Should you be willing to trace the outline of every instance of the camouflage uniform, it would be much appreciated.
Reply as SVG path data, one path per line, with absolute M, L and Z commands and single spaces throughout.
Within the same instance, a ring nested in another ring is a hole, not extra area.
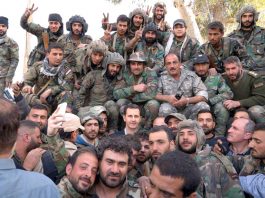
M 188 128 L 194 131 L 196 134 L 197 139 L 195 159 L 201 172 L 201 176 L 202 178 L 201 183 L 198 189 L 197 188 L 197 193 L 202 197 L 211 197 L 209 198 L 215 197 L 219 198 L 224 197 L 245 197 L 240 187 L 236 171 L 233 166 L 233 165 L 225 156 L 217 154 L 211 151 L 211 147 L 202 148 L 205 146 L 206 137 L 203 130 L 199 125 L 198 121 L 189 120 L 185 120 L 180 122 L 178 126 L 178 132 L 182 129 Z M 176 140 L 176 144 L 179 148 L 179 133 L 177 133 Z
M 243 71 L 242 77 L 235 82 L 231 82 L 226 75 L 223 76 L 227 84 L 231 89 L 234 94 L 233 100 L 241 102 L 240 103 L 241 107 L 249 108 L 248 109 L 257 123 L 265 122 L 265 90 L 265 85 L 263 79 L 256 73 L 252 71 Z
M 39 93 L 44 86 L 45 86 L 48 81 L 49 83 L 45 90 L 41 91 L 43 92 L 48 89 L 52 90 L 51 96 L 52 98 L 52 102 L 48 104 L 55 106 L 56 106 L 56 101 L 58 103 L 66 102 L 70 105 L 73 101 L 71 93 L 73 88 L 73 74 L 71 70 L 68 66 L 64 60 L 62 63 L 58 68 L 57 72 L 52 75 L 44 68 L 49 67 L 47 58 L 40 62 L 36 62 L 27 72 L 24 77 L 24 81 L 25 85 L 28 85 L 32 87 L 34 86 L 34 94 L 40 95 L 42 93 Z M 55 102 L 55 104 L 50 104 L 54 102 Z
M 28 67 L 30 67 L 36 62 L 41 61 L 45 58 L 46 54 L 44 46 L 43 36 L 42 35 L 43 33 L 47 33 L 48 35 L 48 40 L 49 38 L 48 44 L 52 43 L 57 42 L 58 38 L 63 34 L 63 27 L 62 18 L 57 14 L 51 14 L 50 16 L 52 15 L 56 15 L 58 19 L 58 22 L 60 22 L 61 26 L 58 31 L 58 32 L 55 33 L 51 32 L 49 28 L 45 28 L 41 26 L 38 24 L 32 23 L 28 23 L 28 18 L 25 17 L 25 15 L 22 16 L 20 22 L 21 27 L 27 31 L 28 32 L 36 36 L 37 38 L 37 45 L 31 52 L 27 63 Z
M 215 50 L 212 45 L 208 42 L 204 43 L 198 50 L 199 55 L 200 54 L 206 54 L 208 57 L 210 61 L 210 68 L 216 68 L 216 69 L 218 73 L 222 73 L 224 72 L 224 68 L 223 61 L 224 60 L 230 56 L 235 56 L 239 57 L 239 58 L 242 63 L 244 68 L 250 70 L 254 68 L 256 64 L 252 58 L 248 55 L 246 50 L 244 46 L 240 44 L 237 40 L 229 38 L 230 37 L 223 37 L 220 42 L 222 43 L 222 47 L 220 51 Z
M 57 185 L 60 192 L 61 198 L 92 198 L 92 197 L 96 198 L 96 196 L 94 196 L 91 194 L 89 192 L 84 195 L 77 192 L 67 177 L 68 176 L 64 176 L 61 180 L 59 184 Z
M 201 80 L 194 72 L 183 69 L 181 71 L 180 79 L 176 80 L 165 71 L 166 72 L 163 72 L 159 80 L 158 85 L 158 93 L 162 95 L 177 95 L 185 97 L 202 96 L 207 100 L 208 100 L 208 95 L 207 90 L 205 86 Z M 188 118 L 195 119 L 197 115 L 198 112 L 202 109 L 209 109 L 209 105 L 205 102 L 200 102 L 196 104 L 188 104 L 188 106 L 180 108 L 176 108 L 170 104 L 168 103 L 162 103 L 159 110 L 159 115 L 162 116 L 166 116 L 170 114 L 171 113 L 180 113 L 184 115 Z
M 119 111 L 118 107 L 114 101 L 113 91 L 118 85 L 122 79 L 122 67 L 118 75 L 112 80 L 107 77 L 106 73 L 108 69 L 108 65 L 102 70 L 94 70 L 87 74 L 84 79 L 82 83 L 81 88 L 79 91 L 79 97 L 77 100 L 77 107 L 92 106 L 101 105 L 105 106 L 105 107 L 110 114 L 110 129 L 117 129 Z M 125 64 L 124 60 L 120 54 L 116 53 L 112 53 L 108 58 L 106 65 L 113 63 L 119 64 L 123 67 Z
M 144 55 L 146 63 L 148 63 L 145 65 L 158 73 L 158 74 L 163 71 L 164 65 L 164 58 L 163 60 L 164 54 L 164 49 L 162 45 L 158 43 L 157 39 L 158 37 L 158 33 L 157 28 L 153 23 L 149 24 L 144 28 L 142 35 L 142 41 L 137 44 L 136 47 L 135 51 L 140 53 Z M 152 43 L 147 43 L 146 40 L 146 36 L 147 32 L 152 32 L 156 34 L 155 41 Z
M 223 102 L 226 100 L 232 99 L 233 97 L 233 93 L 223 78 L 220 74 L 216 74 L 218 75 L 208 75 L 204 82 L 204 83 L 207 88 L 209 99 L 208 99 L 210 107 L 212 107 L 212 109 L 216 119 L 216 125 L 215 129 L 217 133 L 217 135 L 224 136 L 226 131 L 226 125 L 228 121 L 229 117 L 229 113 L 225 107 L 224 108 Z
M 129 15 L 130 21 L 130 25 L 128 29 L 128 38 L 131 39 L 135 36 L 135 32 L 140 28 L 135 27 L 133 23 L 133 18 L 135 15 L 139 15 L 143 17 L 143 22 L 142 26 L 145 26 L 143 25 L 147 24 L 148 18 L 145 12 L 146 11 L 140 8 L 137 8 L 133 10 Z
M 5 35 L 6 36 L 0 37 L 0 96 L 3 95 L 4 90 L 6 86 L 6 82 L 12 82 L 12 79 L 14 75 L 16 68 L 18 64 L 19 58 L 19 48 L 17 43 L 12 39 Z
M 87 32 L 88 26 L 84 18 L 78 15 L 73 15 L 66 24 L 66 27 L 69 32 L 70 30 L 70 33 L 59 37 L 57 42 L 62 44 L 64 47 L 64 56 L 67 60 L 71 67 L 74 67 L 76 63 L 75 60 L 75 54 L 74 56 L 75 51 L 78 47 L 79 44 L 87 44 L 91 43 L 92 39 L 92 37 L 84 34 Z M 73 22 L 77 22 L 82 24 L 82 32 L 80 36 L 79 40 L 75 41 L 72 37 L 72 26 L 71 28 Z
M 256 67 L 253 68 L 253 70 L 260 74 L 260 75 L 265 76 L 265 29 L 256 25 L 256 20 L 257 22 L 259 13 L 251 6 L 247 5 L 248 6 L 243 7 L 239 12 L 236 19 L 239 24 L 239 27 L 227 36 L 231 38 L 237 39 L 240 43 L 246 47 L 248 55 L 252 57 L 256 63 Z M 245 31 L 241 29 L 241 18 L 244 13 L 253 13 L 254 19 L 254 23 L 251 31 Z
M 153 98 L 156 96 L 157 90 L 157 86 L 158 80 L 156 72 L 148 70 L 146 67 L 144 71 L 141 75 L 137 81 L 136 81 L 135 77 L 130 71 L 126 71 L 123 76 L 123 80 L 118 84 L 117 88 L 115 88 L 113 93 L 119 107 L 121 107 L 130 103 L 133 103 L 138 105 L 141 107 L 142 111 L 145 116 L 145 128 L 150 128 L 152 125 L 153 120 L 157 117 L 159 107 L 159 103 Z M 146 91 L 141 93 L 138 93 L 133 90 L 133 86 L 141 83 L 145 83 L 148 87 Z
M 192 60 L 195 56 L 198 49 L 200 45 L 198 40 L 190 37 L 189 35 L 186 35 L 183 41 L 178 41 L 174 35 L 173 33 L 166 33 L 164 38 L 163 45 L 165 49 L 165 55 L 169 53 L 173 53 L 177 55 L 178 56 L 180 61 L 184 66 L 186 68 L 190 70 L 192 70 L 193 65 Z M 170 43 L 171 39 L 172 41 L 171 46 Z M 168 46 L 168 51 L 166 50 Z

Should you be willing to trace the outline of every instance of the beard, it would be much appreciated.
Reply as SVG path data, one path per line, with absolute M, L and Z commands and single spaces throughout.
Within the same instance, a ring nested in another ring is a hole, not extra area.
M 86 188 L 82 188 L 78 186 L 78 180 L 74 179 L 76 178 L 68 177 L 68 179 L 72 185 L 75 190 L 79 193 L 83 195 L 86 195 L 87 194 L 89 189 L 92 185 L 92 182 L 91 181 L 88 177 L 84 176 L 79 179 L 87 180 L 90 185 Z
M 5 36 L 7 31 L 0 31 L 0 37 L 1 37 Z
M 249 28 L 253 26 L 254 26 L 254 21 L 250 21 L 252 22 L 248 21 L 249 25 L 243 24 L 247 22 L 242 23 L 241 21 L 241 27 L 245 28 Z
M 115 188 L 122 185 L 125 181 L 126 177 L 126 175 L 123 176 L 118 173 L 115 173 L 117 174 L 111 172 L 106 174 L 106 175 L 105 177 L 101 171 L 100 172 L 100 179 L 104 185 L 110 188 Z M 120 177 L 119 180 L 115 181 L 108 180 L 109 175 L 110 176 L 115 176 Z
M 26 149 L 26 152 L 30 152 L 30 151 L 39 147 L 40 145 L 41 144 L 34 142 L 32 139 L 31 141 Z
M 156 38 L 146 38 L 145 36 L 145 42 L 150 45 L 154 44 L 156 42 Z
M 188 149 L 184 149 L 179 145 L 178 147 L 180 151 L 181 151 L 188 154 L 192 154 L 196 153 L 196 145 L 192 145 L 192 147 Z

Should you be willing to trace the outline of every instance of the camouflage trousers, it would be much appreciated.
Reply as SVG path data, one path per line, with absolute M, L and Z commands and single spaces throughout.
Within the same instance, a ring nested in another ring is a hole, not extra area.
M 158 115 L 159 107 L 160 105 L 158 101 L 154 100 L 150 100 L 145 103 L 133 103 L 136 104 L 140 107 L 141 111 L 141 115 L 145 118 L 144 119 L 142 124 L 145 129 L 150 129 L 152 126 L 153 121 Z M 118 105 L 120 109 L 120 112 L 123 116 L 123 111 L 125 106 L 132 103 L 130 100 L 126 99 L 120 99 L 117 101 L 117 105 Z
M 216 124 L 215 128 L 216 134 L 217 136 L 221 136 L 224 137 L 227 129 L 227 126 L 226 128 L 229 118 L 229 112 L 224 106 L 222 102 L 216 104 L 212 106 L 211 105 L 211 109 L 216 119 L 215 120 Z
M 187 106 L 183 108 L 177 108 L 172 105 L 168 103 L 162 103 L 159 109 L 159 116 L 165 117 L 168 115 L 172 113 L 180 113 L 186 116 L 187 119 L 191 119 L 196 120 L 197 114 L 200 110 L 205 109 L 211 110 L 210 109 L 209 105 L 205 102 L 201 102 L 194 104 L 190 104 Z
M 248 110 L 251 114 L 252 115 L 255 122 L 258 123 L 264 123 L 265 121 L 265 106 L 256 105 L 251 107 Z
M 6 84 L 5 78 L 0 78 L 0 96 L 3 96 Z

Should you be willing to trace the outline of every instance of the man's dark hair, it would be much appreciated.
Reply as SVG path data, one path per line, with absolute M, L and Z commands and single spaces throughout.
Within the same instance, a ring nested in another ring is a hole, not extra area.
M 133 103 L 126 105 L 123 112 L 123 115 L 126 115 L 128 109 L 138 109 L 140 113 L 140 117 L 141 115 L 141 110 L 139 106 L 135 104 L 131 104 Z
M 163 131 L 167 134 L 168 140 L 171 141 L 175 139 L 175 137 L 171 129 L 170 129 L 166 126 L 156 126 L 152 128 L 151 128 L 148 133 L 149 133 L 149 134 L 158 132 Z
M 20 130 L 22 131 L 26 130 L 27 131 L 31 131 L 33 132 L 36 128 L 40 129 L 39 125 L 37 123 L 30 120 L 22 120 L 21 122 L 20 120 L 19 132 Z
M 127 154 L 129 159 L 128 162 L 129 163 L 131 159 L 131 149 L 128 144 L 124 137 L 109 137 L 102 139 L 99 143 L 98 148 L 97 146 L 98 159 L 101 160 L 103 159 L 104 152 L 107 150 L 108 150 L 112 151 L 116 153 Z
M 254 119 L 252 113 L 245 108 L 243 107 L 239 107 L 241 108 L 237 108 L 235 111 L 233 116 L 235 116 L 236 113 L 240 112 L 244 112 L 248 114 L 250 119 L 253 121 L 254 121 Z
M 265 132 L 265 123 L 259 123 L 255 125 L 254 131 L 261 131 Z
M 172 53 L 168 53 L 168 54 L 164 56 L 164 64 L 165 62 L 167 57 L 170 56 L 175 55 L 180 63 L 180 59 L 179 55 Z
M 31 109 L 44 110 L 48 112 L 49 111 L 47 106 L 43 104 L 36 104 L 32 105 Z
M 95 149 L 92 147 L 85 147 L 81 148 L 75 151 L 73 155 L 69 157 L 68 163 L 66 164 L 72 164 L 70 165 L 74 166 L 76 162 L 78 157 L 83 154 L 86 153 L 90 154 L 96 157 L 97 159 L 97 154 Z
M 207 27 L 208 31 L 210 29 L 217 29 L 222 33 L 224 33 L 224 25 L 219 21 L 214 21 L 210 23 L 209 23 Z
M 239 58 L 236 56 L 231 56 L 227 58 L 223 61 L 224 66 L 228 64 L 235 64 L 239 67 L 242 66 L 242 65 Z
M 2 97 L 0 97 L 0 146 L 0 153 L 5 153 L 10 152 L 16 140 L 17 136 L 17 132 L 19 127 L 19 123 L 20 119 L 18 107 L 17 106 L 6 99 Z
M 141 149 L 141 143 L 139 139 L 134 135 L 130 134 L 126 135 L 124 137 L 128 144 L 130 148 L 135 150 L 136 151 L 140 151 Z
M 178 178 L 183 179 L 184 182 L 182 187 L 183 197 L 186 197 L 195 192 L 200 183 L 201 179 L 200 171 L 194 159 L 193 159 L 187 154 L 177 150 L 175 151 L 168 152 L 162 155 L 156 160 L 155 165 L 159 170 L 160 174 L 164 176 L 168 176 L 172 178 Z M 169 163 L 164 163 L 167 162 Z
M 215 123 L 215 117 L 211 110 L 207 109 L 201 109 L 197 114 L 197 120 L 199 115 L 199 114 L 206 113 L 212 114 L 211 115 L 213 120 Z
M 62 49 L 60 50 L 64 51 L 64 48 L 62 44 L 55 42 L 50 44 L 49 43 L 48 50 L 47 50 L 49 54 L 51 51 L 51 49 Z
M 130 20 L 126 15 L 122 14 L 123 15 L 119 15 L 117 19 L 117 23 L 120 22 L 127 22 L 128 27 L 129 26 Z
M 145 131 L 139 131 L 135 134 L 136 138 L 137 138 L 141 141 L 139 142 L 144 141 L 149 141 L 149 134 Z

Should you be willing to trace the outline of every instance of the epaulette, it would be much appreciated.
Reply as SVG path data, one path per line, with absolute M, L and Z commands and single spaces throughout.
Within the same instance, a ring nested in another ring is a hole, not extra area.
M 258 73 L 257 73 L 253 71 L 248 71 L 247 73 L 251 76 L 255 78 L 257 78 L 259 76 Z

